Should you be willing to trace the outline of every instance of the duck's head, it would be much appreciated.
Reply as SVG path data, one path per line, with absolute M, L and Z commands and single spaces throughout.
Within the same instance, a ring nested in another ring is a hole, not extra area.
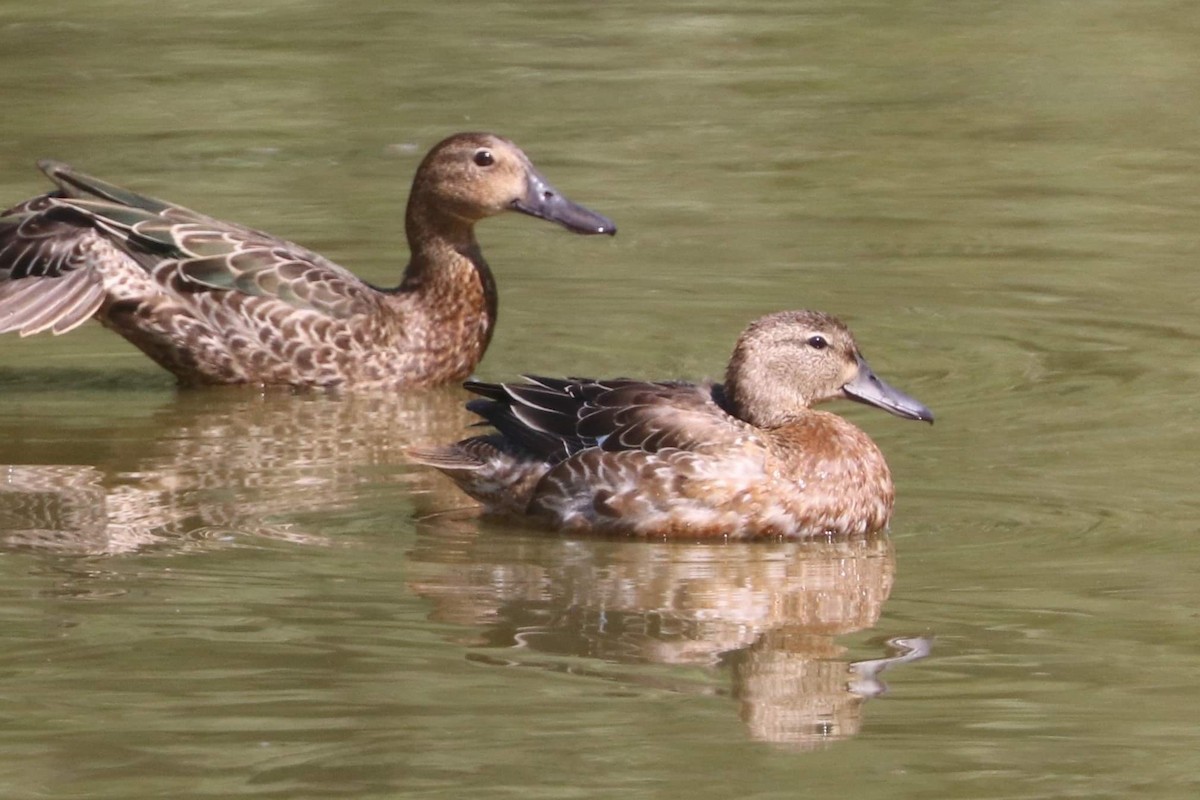
M 816 403 L 837 398 L 846 398 L 878 407 L 902 418 L 933 422 L 933 414 L 926 406 L 878 378 L 864 359 L 849 329 L 833 316 L 818 311 L 802 310 L 779 312 L 758 319 L 745 329 L 739 338 L 726 374 L 725 393 L 738 416 L 760 427 L 774 428 L 787 423 Z
M 444 139 L 427 154 L 417 170 L 410 199 L 410 209 L 442 215 L 470 224 L 493 215 L 512 210 L 557 223 L 574 232 L 582 234 L 615 234 L 616 226 L 612 221 L 569 200 L 546 180 L 520 148 L 507 139 L 488 133 L 459 133 Z

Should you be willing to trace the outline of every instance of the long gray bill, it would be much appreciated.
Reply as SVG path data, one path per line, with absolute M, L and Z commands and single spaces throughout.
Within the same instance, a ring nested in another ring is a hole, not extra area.
M 517 199 L 511 205 L 516 210 L 529 215 L 557 223 L 574 232 L 587 235 L 602 234 L 614 235 L 617 229 L 615 224 L 607 218 L 569 200 L 550 184 L 544 177 L 531 168 L 528 174 L 528 184 L 525 197 Z
M 895 388 L 878 378 L 862 356 L 858 354 L 858 375 L 842 388 L 847 398 L 883 409 L 899 417 L 933 423 L 934 419 L 932 411 L 919 401 Z

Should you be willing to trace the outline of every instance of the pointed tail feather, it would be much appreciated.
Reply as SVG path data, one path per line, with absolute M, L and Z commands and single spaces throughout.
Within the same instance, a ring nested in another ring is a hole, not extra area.
M 77 199 L 98 199 L 120 205 L 143 209 L 155 214 L 172 207 L 171 204 L 139 194 L 79 172 L 69 165 L 50 159 L 38 160 L 38 166 L 60 189 L 66 197 Z
M 404 453 L 408 460 L 414 463 L 432 467 L 446 472 L 460 470 L 476 470 L 481 469 L 486 465 L 473 455 L 455 445 L 447 446 L 419 447 L 407 448 Z
M 549 463 L 530 459 L 508 451 L 499 435 L 470 438 L 449 446 L 424 448 L 416 447 L 405 450 L 410 461 L 436 468 L 448 477 L 466 493 L 484 505 L 488 512 L 518 515 L 526 514 L 538 482 L 550 467 Z

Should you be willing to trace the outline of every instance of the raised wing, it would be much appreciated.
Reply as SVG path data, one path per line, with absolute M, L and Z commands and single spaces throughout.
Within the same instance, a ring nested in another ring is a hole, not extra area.
M 79 173 L 64 164 L 46 161 L 39 164 L 60 190 L 16 207 L 0 221 L 0 277 L 17 278 L 27 276 L 58 277 L 72 270 L 89 266 L 85 245 L 97 232 L 156 275 L 165 268 L 187 286 L 276 298 L 297 308 L 311 309 L 338 319 L 373 310 L 378 301 L 378 292 L 345 269 L 300 246 L 256 230 L 218 220 L 183 207 L 131 192 Z
M 555 463 L 591 447 L 608 451 L 637 450 L 655 452 L 666 449 L 701 450 L 728 445 L 754 433 L 751 427 L 722 409 L 720 385 L 700 385 L 678 382 L 647 382 L 624 379 L 599 381 L 587 379 L 553 379 L 526 375 L 529 384 L 506 384 L 466 383 L 468 389 L 488 399 L 473 401 L 467 406 L 500 431 L 505 438 L 541 458 Z

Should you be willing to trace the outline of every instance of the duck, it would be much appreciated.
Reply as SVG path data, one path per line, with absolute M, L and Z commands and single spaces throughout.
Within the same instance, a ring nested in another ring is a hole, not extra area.
M 14 206 L 0 215 L 0 332 L 64 334 L 93 317 L 171 372 L 182 386 L 242 384 L 302 387 L 412 389 L 459 382 L 471 375 L 491 341 L 497 318 L 497 285 L 475 237 L 476 222 L 510 210 L 551 222 L 577 234 L 616 234 L 613 221 L 570 200 L 550 184 L 514 142 L 490 132 L 460 132 L 433 146 L 417 167 L 404 220 L 410 256 L 398 287 L 376 288 L 325 257 L 284 239 L 106 183 L 51 159 L 38 164 L 57 188 Z
M 887 531 L 895 500 L 893 479 L 881 450 L 864 431 L 839 415 L 812 406 L 838 397 L 868 404 L 905 419 L 933 422 L 933 413 L 922 403 L 881 380 L 866 362 L 850 330 L 834 316 L 810 309 L 771 313 L 752 322 L 739 336 L 722 382 L 558 379 L 529 375 L 514 383 L 466 382 L 465 387 L 477 396 L 466 407 L 495 431 L 451 444 L 413 447 L 407 454 L 414 463 L 437 468 L 492 515 L 530 520 L 542 526 L 567 532 L 701 540 L 779 539 L 866 535 Z

